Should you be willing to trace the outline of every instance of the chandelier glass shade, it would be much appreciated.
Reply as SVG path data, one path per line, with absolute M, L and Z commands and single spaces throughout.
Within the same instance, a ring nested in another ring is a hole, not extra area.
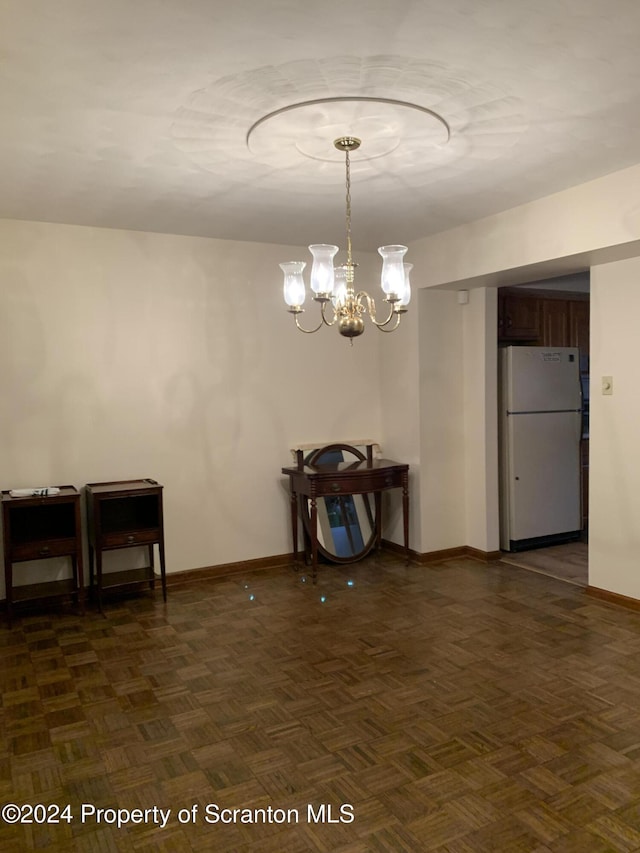
M 351 339 L 362 334 L 365 327 L 364 317 L 368 315 L 372 323 L 381 331 L 392 332 L 399 326 L 402 314 L 406 312 L 411 297 L 410 276 L 412 265 L 403 261 L 408 247 L 400 245 L 383 246 L 377 249 L 382 258 L 381 284 L 384 301 L 387 305 L 384 318 L 377 317 L 375 301 L 366 291 L 355 291 L 355 270 L 357 266 L 352 260 L 351 233 L 351 197 L 350 152 L 360 147 L 361 141 L 354 137 L 342 137 L 334 141 L 335 147 L 345 153 L 346 179 L 346 213 L 347 259 L 345 263 L 334 268 L 334 258 L 339 250 L 338 246 L 323 244 L 310 245 L 309 250 L 313 258 L 310 276 L 311 298 L 320 305 L 320 322 L 313 328 L 305 329 L 299 321 L 304 309 L 306 290 L 303 273 L 307 265 L 305 261 L 291 261 L 279 264 L 284 276 L 284 300 L 299 330 L 308 334 L 316 332 L 323 326 L 337 326 L 341 335 Z

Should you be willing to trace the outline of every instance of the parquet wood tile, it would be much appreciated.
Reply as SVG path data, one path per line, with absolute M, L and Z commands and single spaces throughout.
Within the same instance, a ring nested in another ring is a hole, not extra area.
M 12 629 L 0 629 L 0 797 L 3 802 L 71 805 L 71 823 L 15 825 L 0 822 L 0 851 L 211 851 L 277 853 L 404 853 L 640 853 L 640 615 L 586 597 L 581 588 L 511 566 L 456 559 L 432 567 L 408 566 L 390 555 L 375 555 L 351 567 L 322 566 L 317 585 L 286 568 L 172 587 L 168 604 L 145 592 L 114 597 L 101 617 L 89 609 L 83 618 L 64 606 L 17 616 Z M 151 810 L 146 821 L 119 826 L 90 814 L 80 820 L 82 803 L 101 809 Z M 352 807 L 353 821 L 341 822 L 340 806 Z M 237 812 L 228 823 L 219 818 L 222 808 Z M 297 820 L 267 820 L 288 810 Z M 170 812 L 162 827 L 153 807 Z

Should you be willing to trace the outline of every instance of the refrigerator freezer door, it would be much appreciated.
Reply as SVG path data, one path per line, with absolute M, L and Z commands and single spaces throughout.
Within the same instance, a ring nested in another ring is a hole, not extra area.
M 581 395 L 579 369 L 579 351 L 575 348 L 563 347 L 555 348 L 533 347 L 510 347 L 506 349 L 507 369 L 506 407 L 509 412 L 560 411 L 581 409 Z
M 579 453 L 581 424 L 581 414 L 572 412 L 511 415 L 507 420 L 508 459 L 505 473 L 507 480 L 508 517 L 504 526 L 502 547 L 509 551 L 513 542 L 577 531 L 581 528 L 580 467 Z

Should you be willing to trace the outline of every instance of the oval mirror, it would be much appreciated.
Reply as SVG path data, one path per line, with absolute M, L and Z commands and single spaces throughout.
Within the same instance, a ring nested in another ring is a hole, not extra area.
M 317 499 L 317 533 L 319 553 L 332 562 L 343 563 L 353 562 L 365 556 L 374 546 L 376 539 L 376 531 L 375 502 L 369 494 L 349 495 L 338 494 Z M 311 451 L 304 459 L 305 466 L 320 469 L 324 467 L 344 471 L 365 461 L 366 457 L 358 448 L 342 444 L 334 444 Z M 302 516 L 306 543 L 310 538 L 310 500 L 302 495 Z

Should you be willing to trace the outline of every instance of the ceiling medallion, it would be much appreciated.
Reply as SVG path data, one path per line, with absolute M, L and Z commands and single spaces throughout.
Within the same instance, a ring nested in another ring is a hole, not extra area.
M 320 168 L 309 171 L 307 159 L 316 159 L 324 167 L 340 161 L 341 154 L 333 148 L 333 139 L 351 134 L 367 142 L 352 158 L 359 180 L 375 180 L 378 196 L 396 191 L 398 176 L 416 187 L 434 186 L 435 190 L 486 163 L 495 160 L 520 140 L 529 125 L 524 106 L 506 87 L 500 88 L 462 66 L 426 60 L 421 57 L 385 53 L 368 56 L 336 55 L 265 65 L 222 77 L 193 92 L 177 111 L 171 130 L 174 144 L 199 167 L 217 176 L 219 192 L 238 184 L 257 183 L 263 193 L 277 193 L 279 197 L 312 190 L 325 196 L 331 193 L 330 169 Z M 384 172 L 377 168 L 377 158 L 388 157 Z M 282 173 L 286 170 L 287 180 L 283 184 Z
M 280 156 L 287 147 L 308 158 L 328 162 L 339 160 L 340 148 L 332 144 L 339 132 L 367 140 L 366 153 L 362 152 L 357 158 L 361 161 L 373 160 L 391 154 L 399 147 L 401 140 L 407 143 L 411 139 L 419 139 L 422 149 L 445 146 L 451 138 L 450 127 L 444 118 L 432 110 L 414 103 L 398 99 L 355 95 L 312 99 L 291 104 L 272 111 L 255 121 L 246 133 L 246 145 L 251 153 L 267 160 Z

